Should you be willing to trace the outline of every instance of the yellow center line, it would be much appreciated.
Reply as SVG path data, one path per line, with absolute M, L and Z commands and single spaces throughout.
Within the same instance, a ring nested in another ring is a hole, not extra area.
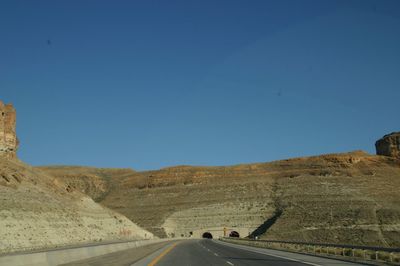
M 168 253 L 178 244 L 176 243 L 175 243 L 165 250 L 159 255 L 150 262 L 147 266 L 152 266 L 156 265 L 157 262 Z

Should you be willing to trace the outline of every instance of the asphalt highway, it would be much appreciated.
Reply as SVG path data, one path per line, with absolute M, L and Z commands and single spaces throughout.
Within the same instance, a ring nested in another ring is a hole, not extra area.
M 319 266 L 354 266 L 359 264 L 324 258 L 294 253 L 258 248 L 232 244 L 214 240 L 202 239 L 204 240 L 188 240 L 169 244 L 137 262 L 131 265 L 136 266 L 172 266 L 181 266 L 179 265 L 190 266 L 219 265 L 230 266 L 249 265 L 254 266 L 258 265 L 285 266 L 302 266 L 306 265 Z

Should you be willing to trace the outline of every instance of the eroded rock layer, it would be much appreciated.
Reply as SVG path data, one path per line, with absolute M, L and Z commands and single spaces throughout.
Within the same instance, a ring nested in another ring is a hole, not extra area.
M 400 186 L 400 167 L 399 160 L 395 158 L 370 155 L 363 152 L 343 153 L 285 160 L 267 163 L 250 164 L 224 167 L 202 167 L 180 166 L 145 172 L 139 172 L 123 175 L 107 176 L 110 180 L 106 195 L 98 200 L 103 205 L 122 213 L 136 223 L 159 236 L 199 236 L 208 230 L 215 237 L 234 230 L 239 232 L 240 236 L 258 235 L 264 238 L 283 240 L 342 243 L 365 245 L 400 246 L 400 198 L 397 191 Z M 70 172 L 52 168 L 41 168 L 51 172 L 67 183 L 74 184 L 79 171 L 75 170 L 72 179 Z M 93 195 L 99 193 L 92 190 Z M 87 170 L 82 172 L 83 177 Z
M 139 227 L 124 216 L 99 204 L 61 180 L 46 174 L 16 160 L 0 159 L 0 253 L 10 253 L 8 252 L 51 248 L 88 243 L 152 238 L 153 234 Z
M 375 143 L 377 155 L 381 155 L 393 157 L 398 158 L 400 159 L 400 132 L 393 132 L 393 133 L 386 135 L 380 139 Z
M 0 156 L 11 158 L 16 158 L 16 153 L 18 146 L 18 140 L 16 134 L 16 112 L 13 106 L 10 104 L 3 105 L 5 104 L 0 100 Z

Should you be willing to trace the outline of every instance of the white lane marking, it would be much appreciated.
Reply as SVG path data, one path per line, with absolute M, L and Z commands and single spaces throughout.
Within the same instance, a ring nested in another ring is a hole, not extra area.
M 256 253 L 257 253 L 270 256 L 281 258 L 292 261 L 298 262 L 309 265 L 316 266 L 324 266 L 319 264 L 303 261 L 304 260 L 299 260 L 286 257 L 273 254 L 265 253 L 259 251 L 243 248 L 245 247 L 241 247 L 231 246 L 232 247 L 249 251 Z M 231 245 L 226 245 L 229 246 Z
M 216 256 L 218 256 L 218 254 L 216 253 L 213 254 Z
M 226 261 L 227 263 L 228 264 L 232 266 L 234 266 L 234 264 L 228 261 Z

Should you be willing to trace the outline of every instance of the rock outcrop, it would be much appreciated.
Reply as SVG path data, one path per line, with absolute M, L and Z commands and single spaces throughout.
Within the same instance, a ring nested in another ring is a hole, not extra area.
M 386 135 L 380 139 L 375 143 L 376 151 L 377 155 L 381 155 L 398 158 L 400 159 L 400 132 L 393 132 L 393 133 Z
M 5 104 L 0 100 L 0 156 L 1 156 L 13 159 L 16 158 L 16 153 L 18 146 L 18 140 L 16 134 L 16 112 L 12 104 Z

